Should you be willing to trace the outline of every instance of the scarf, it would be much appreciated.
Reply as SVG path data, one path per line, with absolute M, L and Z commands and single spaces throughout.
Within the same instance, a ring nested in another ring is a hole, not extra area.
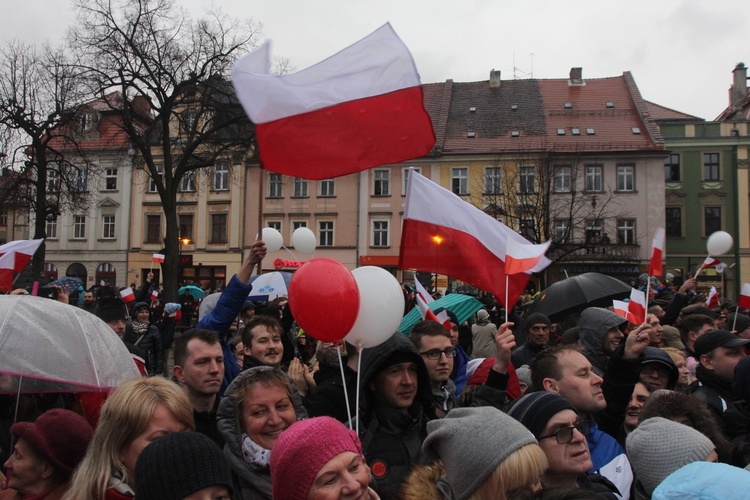
M 247 434 L 242 434 L 242 451 L 245 462 L 261 469 L 269 467 L 271 451 L 264 448 L 255 443 Z

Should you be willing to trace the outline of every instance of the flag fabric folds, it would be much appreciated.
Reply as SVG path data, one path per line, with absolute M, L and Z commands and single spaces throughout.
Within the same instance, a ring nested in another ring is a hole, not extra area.
M 663 276 L 663 265 L 665 236 L 665 232 L 663 228 L 660 227 L 656 229 L 653 239 L 652 249 L 648 272 L 649 276 Z
M 709 256 L 705 260 L 702 264 L 700 268 L 701 269 L 707 268 L 710 267 L 714 267 L 722 263 L 720 260 L 714 258 Z
M 740 295 L 738 301 L 738 306 L 743 308 L 750 309 L 750 283 L 743 283 L 742 286 Z
M 711 286 L 707 299 L 707 307 L 711 309 L 715 308 L 719 306 L 719 295 L 715 287 Z
M 325 179 L 356 172 L 380 165 L 400 162 L 426 155 L 436 143 L 431 120 L 424 107 L 419 75 L 409 50 L 388 23 L 368 36 L 328 58 L 300 72 L 282 75 L 270 75 L 270 47 L 268 42 L 256 50 L 240 58 L 234 65 L 231 78 L 239 101 L 255 126 L 261 164 L 268 171 L 310 179 Z
M 628 302 L 616 300 L 613 300 L 613 308 L 615 313 L 626 319 L 631 323 L 634 323 L 632 314 L 628 311 Z
M 18 240 L 9 242 L 0 246 L 0 256 L 8 255 L 12 255 L 12 268 L 14 272 L 21 273 L 36 252 L 44 239 L 34 239 L 32 240 Z M 10 258 L 4 262 L 4 266 L 11 262 Z M 3 267 L 7 269 L 8 267 Z
M 633 316 L 629 321 L 634 324 L 641 324 L 645 323 L 646 318 L 647 304 L 645 292 L 632 288 L 629 302 L 628 303 L 628 312 Z
M 549 248 L 551 241 L 541 244 L 524 244 L 514 239 L 508 239 L 506 247 L 505 270 L 506 274 L 511 275 L 526 272 L 534 269 Z
M 450 319 L 448 313 L 444 310 L 436 314 L 427 305 L 435 301 L 434 300 L 431 295 L 427 292 L 419 281 L 415 277 L 414 281 L 415 285 L 417 302 L 423 320 L 427 319 L 435 321 L 441 324 L 449 331 L 451 330 Z
M 498 301 L 505 302 L 505 260 L 507 242 L 511 239 L 522 244 L 529 244 L 522 236 L 446 189 L 441 187 L 412 169 L 409 174 L 398 268 L 440 273 L 460 279 L 479 289 L 493 293 Z M 529 279 L 527 272 L 509 276 L 508 303 L 514 305 Z M 542 257 L 532 271 L 544 269 L 550 262 L 546 257 Z
M 134 301 L 135 299 L 135 295 L 133 289 L 132 290 L 131 286 L 120 291 L 120 295 L 122 299 L 126 304 Z
M 158 254 L 153 254 L 152 258 L 152 262 L 163 263 L 164 263 L 165 257 L 163 254 L 159 254 L 157 253 Z

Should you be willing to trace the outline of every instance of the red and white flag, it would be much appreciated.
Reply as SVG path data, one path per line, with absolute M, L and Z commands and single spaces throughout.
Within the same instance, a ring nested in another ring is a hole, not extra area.
M 477 288 L 493 293 L 498 301 L 505 302 L 505 260 L 507 241 L 512 240 L 524 244 L 529 244 L 522 236 L 476 207 L 466 202 L 453 193 L 412 170 L 409 174 L 398 268 L 445 274 L 463 280 Z M 529 273 L 509 275 L 508 303 L 514 305 L 529 280 Z M 543 256 L 531 271 L 543 270 L 551 261 Z
M 0 256 L 10 255 L 10 257 L 3 262 L 3 269 L 11 268 L 14 272 L 21 273 L 38 249 L 44 239 L 34 239 L 32 240 L 18 240 L 9 242 L 0 246 Z
M 713 285 L 710 289 L 707 299 L 707 307 L 711 309 L 719 307 L 719 295 L 715 287 Z
M 396 163 L 426 155 L 435 144 L 435 136 L 430 118 L 423 105 L 423 93 L 415 64 L 408 49 L 388 23 L 368 36 L 328 58 L 300 72 L 281 75 L 270 75 L 270 47 L 268 43 L 237 60 L 232 71 L 232 82 L 239 100 L 255 127 L 262 167 L 270 171 L 310 179 L 324 179 L 361 171 L 375 166 Z
M 435 302 L 431 295 L 427 292 L 419 281 L 416 278 L 414 279 L 417 299 L 417 305 L 419 306 L 422 319 L 430 319 L 436 321 L 445 327 L 450 331 L 451 328 L 450 323 L 450 318 L 445 310 L 442 311 L 436 314 L 428 307 L 430 303 Z M 434 317 L 426 317 L 426 313 L 425 308 Z
M 100 280 L 100 286 L 103 287 L 107 284 L 106 283 L 105 280 Z
M 750 309 L 750 283 L 743 283 L 742 286 L 740 295 L 738 301 L 738 306 L 743 308 Z
M 645 292 L 632 288 L 629 302 L 628 303 L 628 310 L 632 317 L 631 324 L 641 324 L 645 323 L 646 318 L 647 304 Z
M 522 243 L 514 239 L 508 239 L 506 246 L 505 265 L 505 270 L 506 274 L 511 275 L 527 272 L 535 268 L 541 259 L 549 248 L 551 241 L 541 244 L 536 244 Z
M 4 255 L 0 256 L 0 291 L 11 291 L 14 280 L 14 273 L 15 255 L 11 253 L 7 253 Z
M 151 301 L 153 301 L 157 300 L 159 295 L 158 291 L 154 289 L 154 290 L 151 291 Z
M 158 254 L 158 253 L 152 255 L 152 262 L 163 263 L 164 263 L 165 257 L 163 254 Z
M 135 300 L 135 295 L 133 289 L 132 290 L 131 286 L 120 291 L 120 295 L 122 299 L 126 304 L 131 302 Z
M 626 319 L 631 323 L 633 318 L 632 314 L 628 311 L 628 302 L 616 300 L 613 300 L 613 308 L 615 313 L 622 317 Z
M 709 256 L 705 260 L 702 264 L 700 268 L 701 269 L 707 268 L 710 267 L 714 267 L 722 263 L 720 260 L 714 258 Z
M 663 264 L 665 240 L 665 232 L 663 228 L 660 227 L 655 230 L 652 245 L 652 249 L 648 272 L 649 276 L 663 276 Z

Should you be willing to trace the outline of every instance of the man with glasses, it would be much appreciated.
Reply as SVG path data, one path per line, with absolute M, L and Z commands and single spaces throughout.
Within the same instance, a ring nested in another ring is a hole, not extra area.
M 587 473 L 593 467 L 586 436 L 591 432 L 591 425 L 589 420 L 580 416 L 574 406 L 565 398 L 557 394 L 541 391 L 522 396 L 509 410 L 508 414 L 520 422 L 532 432 L 546 456 L 549 466 L 541 478 L 542 487 L 580 487 L 598 493 L 604 497 L 616 498 L 613 493 L 618 492 L 614 484 L 601 475 Z
M 436 416 L 442 418 L 453 408 L 459 405 L 456 395 L 456 385 L 450 377 L 453 370 L 458 348 L 452 343 L 451 334 L 439 323 L 429 320 L 425 320 L 417 323 L 412 329 L 408 338 L 413 342 L 426 365 L 430 380 L 433 400 L 435 406 Z M 501 327 L 501 333 L 495 336 L 495 362 L 486 382 L 478 390 L 474 398 L 475 404 L 481 406 L 494 406 L 502 410 L 506 397 L 506 391 L 508 379 L 507 370 L 511 351 L 515 343 L 512 332 L 506 327 Z

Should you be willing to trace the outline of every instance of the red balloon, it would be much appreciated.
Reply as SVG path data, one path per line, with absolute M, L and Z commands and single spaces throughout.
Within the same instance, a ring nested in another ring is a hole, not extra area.
M 334 260 L 325 258 L 316 258 L 307 262 L 294 273 L 288 288 L 289 304 L 295 320 L 303 330 L 318 340 L 329 342 L 341 340 L 348 334 L 355 322 L 359 312 L 359 290 L 353 274 L 342 264 Z

